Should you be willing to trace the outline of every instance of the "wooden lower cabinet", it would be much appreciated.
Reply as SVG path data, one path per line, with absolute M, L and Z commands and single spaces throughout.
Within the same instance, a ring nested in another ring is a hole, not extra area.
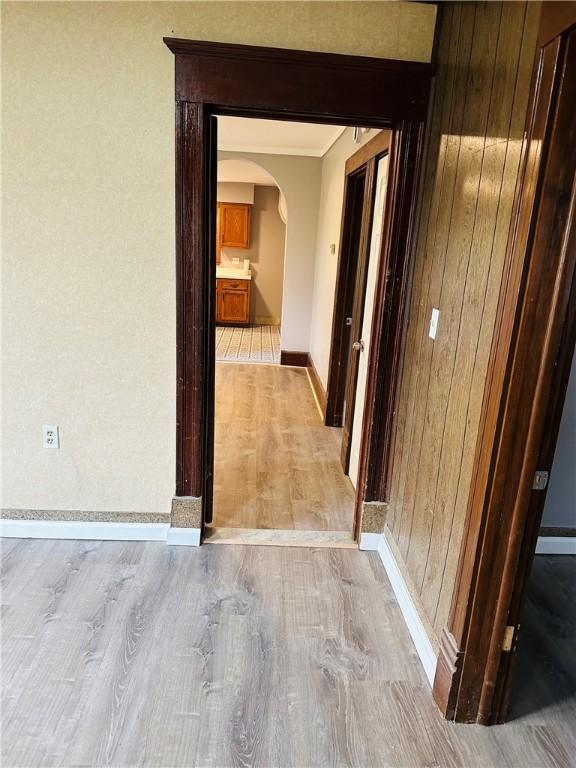
M 250 319 L 250 280 L 240 280 L 217 278 L 216 303 L 216 322 L 222 324 L 235 324 L 239 325 L 248 324 Z

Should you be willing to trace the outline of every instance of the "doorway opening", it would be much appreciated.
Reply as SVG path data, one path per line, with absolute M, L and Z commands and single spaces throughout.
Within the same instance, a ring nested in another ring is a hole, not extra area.
M 506 721 L 513 693 L 514 663 L 523 635 L 523 608 L 528 594 L 528 618 L 532 608 L 530 574 L 541 545 L 540 530 L 547 495 L 549 474 L 558 476 L 558 467 L 553 465 L 576 339 L 576 155 L 565 151 L 574 144 L 576 121 L 573 105 L 576 98 L 576 8 L 573 3 L 544 3 L 541 13 L 514 214 L 509 234 L 506 261 L 485 392 L 465 534 L 448 624 L 444 629 L 433 692 L 437 703 L 448 718 L 463 722 L 496 723 Z M 531 673 L 546 697 L 549 680 L 531 664 Z M 539 588 L 554 585 L 554 578 L 537 567 L 533 572 L 543 577 Z M 562 682 L 562 688 L 573 686 L 573 668 Z M 540 639 L 546 623 L 540 622 Z M 570 506 L 574 510 L 573 485 Z M 545 610 L 547 601 L 537 600 Z M 573 479 L 573 460 L 569 470 Z
M 282 314 L 287 221 L 288 209 L 286 198 L 278 182 L 263 164 L 245 158 L 241 152 L 233 151 L 218 159 L 217 182 L 216 288 L 216 361 L 280 364 Z M 225 117 L 219 119 L 219 145 L 230 147 L 236 133 L 256 121 Z
M 372 321 L 384 228 L 391 132 L 333 125 L 218 116 L 218 156 L 215 337 L 216 349 L 213 519 L 207 531 L 208 542 L 298 543 L 350 546 L 354 544 L 356 496 Z M 341 422 L 326 415 L 335 356 L 345 387 Z M 274 329 L 277 344 L 266 355 L 255 340 Z M 347 311 L 343 316 L 339 292 L 345 293 Z
M 217 120 L 219 116 L 250 118 L 347 127 L 361 133 L 363 125 L 391 131 L 386 229 L 376 287 L 364 410 L 359 472 L 355 502 L 355 534 L 360 530 L 364 505 L 374 502 L 384 508 L 388 495 L 388 475 L 395 422 L 395 411 L 418 200 L 418 185 L 432 72 L 430 64 L 343 55 L 173 39 L 164 40 L 175 56 L 176 116 L 177 403 L 176 434 L 176 489 L 172 510 L 172 525 L 198 526 L 203 533 L 213 520 L 214 462 L 216 271 Z M 307 366 L 309 351 L 304 347 L 290 346 L 286 325 L 282 326 L 281 365 Z M 320 401 L 316 372 L 310 365 L 315 393 Z M 311 288 L 303 280 L 299 286 L 303 293 Z M 294 209 L 289 201 L 289 228 Z M 329 352 L 319 366 L 328 366 Z M 374 507 L 367 518 L 374 524 Z M 327 255 L 335 259 L 335 247 Z M 330 330 L 321 336 L 330 340 Z

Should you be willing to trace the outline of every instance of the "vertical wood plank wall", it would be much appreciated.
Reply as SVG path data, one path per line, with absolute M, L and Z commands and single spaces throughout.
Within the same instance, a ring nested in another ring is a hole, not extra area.
M 446 3 L 440 30 L 438 72 L 427 153 L 408 330 L 399 403 L 389 512 L 385 533 L 395 551 L 410 589 L 417 598 L 435 645 L 448 616 L 462 538 L 484 387 L 498 300 L 518 169 L 540 8 L 539 3 L 503 2 Z M 436 340 L 428 338 L 432 307 L 441 310 Z

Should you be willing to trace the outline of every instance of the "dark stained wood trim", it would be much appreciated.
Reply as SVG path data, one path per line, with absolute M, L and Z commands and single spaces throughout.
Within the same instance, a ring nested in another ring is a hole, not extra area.
M 213 187 L 216 127 L 212 118 L 220 114 L 348 125 L 391 128 L 399 141 L 414 124 L 420 132 L 426 113 L 433 67 L 428 64 L 205 42 L 165 39 L 167 46 L 175 53 L 175 93 L 177 105 L 176 150 L 177 391 L 176 495 L 202 496 L 204 523 L 211 518 L 213 455 L 214 364 L 213 343 L 215 273 L 215 202 Z M 283 362 L 307 366 L 308 352 L 282 352 Z M 397 207 L 404 212 L 400 198 L 395 198 Z
M 390 478 L 392 473 L 392 448 L 396 423 L 397 403 L 406 330 L 410 286 L 413 267 L 415 240 L 414 236 L 419 196 L 418 180 L 422 164 L 424 143 L 424 122 L 418 123 L 412 122 L 400 125 L 394 135 L 390 159 L 390 180 L 388 188 L 393 191 L 387 198 L 385 219 L 388 227 L 382 241 L 373 323 L 363 428 L 365 435 L 361 451 L 359 477 L 360 496 L 366 501 L 389 501 Z
M 391 139 L 390 131 L 383 130 L 378 133 L 368 142 L 360 147 L 357 151 L 346 160 L 345 167 L 345 174 L 348 176 L 355 172 L 370 161 L 382 155 L 390 149 Z
M 309 356 L 307 351 L 295 351 L 281 350 L 280 360 L 280 364 L 289 366 L 308 367 Z
M 366 250 L 370 243 L 369 237 L 362 240 L 362 234 L 370 229 L 373 205 L 372 199 L 368 199 L 373 190 L 369 179 L 368 164 L 390 149 L 392 138 L 390 131 L 381 131 L 349 158 L 345 164 L 345 180 L 341 221 L 341 230 L 334 303 L 327 392 L 326 425 L 343 427 L 344 404 L 348 383 L 349 350 L 352 333 L 358 333 L 358 325 L 362 318 L 354 320 L 355 294 L 363 262 L 367 260 Z M 351 325 L 345 324 L 348 317 L 353 321 Z M 372 162 L 371 175 L 376 163 Z
M 197 395 L 205 390 L 206 363 L 204 349 L 208 318 L 206 297 L 209 289 L 206 268 L 202 197 L 205 180 L 205 161 L 203 120 L 204 116 L 202 105 L 183 103 L 177 105 L 176 196 L 177 292 L 177 441 L 176 496 L 201 496 L 204 482 L 203 439 L 204 401 Z M 202 293 L 196 289 L 201 286 Z
M 376 157 L 372 157 L 366 164 L 365 169 L 362 215 L 356 267 L 353 283 L 353 295 L 350 332 L 350 339 L 351 343 L 361 339 L 367 282 L 369 257 L 376 184 Z M 344 414 L 341 447 L 341 462 L 344 473 L 348 475 L 353 424 L 356 402 L 357 385 L 359 365 L 359 352 L 354 350 L 349 343 L 348 349 L 343 351 L 347 354 L 347 359 L 342 361 L 346 374 L 346 383 L 344 397 L 346 405 Z
M 556 411 L 554 424 L 546 423 L 563 398 L 565 371 L 557 372 L 566 366 L 561 347 L 572 349 L 576 330 L 576 227 L 574 223 L 576 200 L 576 155 L 565 150 L 576 143 L 576 122 L 572 105 L 576 102 L 576 32 L 570 37 L 555 38 L 539 51 L 536 60 L 519 183 L 484 398 L 467 519 L 447 631 L 453 638 L 457 662 L 451 665 L 440 657 L 433 694 L 446 717 L 463 722 L 493 723 L 505 717 L 511 664 L 502 648 L 505 629 L 516 622 L 541 518 L 530 516 L 535 494 L 532 483 L 535 470 L 550 468 L 541 465 L 543 445 L 549 461 L 559 421 Z M 543 3 L 542 25 L 545 29 L 548 4 Z M 574 12 L 569 25 L 576 23 L 576 4 L 572 4 Z
M 454 711 L 457 692 L 453 685 L 453 680 L 460 675 L 463 655 L 459 649 L 455 639 L 448 629 L 444 628 L 440 641 L 440 647 L 433 689 L 433 696 L 441 710 L 445 713 Z
M 576 16 L 576 2 L 565 0 L 545 0 L 546 12 L 542 14 L 538 38 L 538 46 L 542 47 L 556 37 L 565 31 L 574 24 L 574 19 Z
M 314 363 L 314 362 L 309 354 L 307 368 L 311 383 L 313 389 L 324 419 L 326 414 L 326 409 L 327 395 Z
M 207 115 L 204 123 L 206 140 L 204 151 L 204 168 L 205 172 L 203 206 L 204 228 L 207 233 L 204 254 L 206 274 L 206 295 L 205 308 L 206 326 L 204 356 L 206 371 L 205 375 L 204 410 L 202 430 L 204 440 L 202 496 L 203 500 L 202 535 L 206 525 L 212 522 L 213 510 L 214 429 L 207 426 L 215 424 L 215 402 L 216 314 L 217 295 L 216 260 L 213 256 L 217 251 L 217 118 Z
M 352 319 L 357 270 L 359 258 L 359 246 L 364 207 L 366 169 L 358 169 L 355 173 L 345 176 L 340 239 L 331 334 L 331 341 L 327 388 L 327 403 L 325 421 L 327 426 L 342 427 L 343 423 L 345 395 L 350 344 L 351 340 L 351 326 L 347 322 L 347 318 Z
M 539 537 L 576 537 L 576 527 L 567 527 L 545 526 L 541 526 L 538 533 Z
M 231 108 L 236 115 L 243 110 L 244 117 L 259 110 L 277 111 L 277 118 L 317 121 L 347 125 L 366 125 L 388 127 L 403 119 L 422 120 L 426 115 L 431 68 L 430 64 L 326 53 L 164 38 L 164 42 L 176 56 L 176 101 L 196 101 L 218 106 L 220 114 Z
M 545 429 L 537 460 L 538 468 L 552 471 L 556 446 L 572 364 L 576 342 L 576 279 L 573 279 L 573 288 L 572 295 L 568 302 L 569 311 L 559 346 L 559 352 L 552 381 L 546 416 L 544 418 Z M 508 613 L 508 624 L 520 627 L 519 634 L 522 630 L 522 613 L 538 538 L 542 536 L 560 536 L 565 537 L 576 536 L 576 528 L 540 527 L 546 500 L 546 492 L 534 492 L 531 496 L 528 508 L 513 592 Z M 496 722 L 504 722 L 508 712 L 514 663 L 516 653 L 502 655 L 497 684 L 495 688 L 492 719 Z

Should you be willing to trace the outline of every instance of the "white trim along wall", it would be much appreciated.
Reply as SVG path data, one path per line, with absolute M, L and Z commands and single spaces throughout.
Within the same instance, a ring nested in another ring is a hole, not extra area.
M 372 533 L 363 533 L 360 539 L 360 549 L 377 551 L 385 569 L 406 624 L 430 685 L 432 687 L 435 675 L 437 662 L 437 654 L 431 643 L 416 606 L 404 580 L 393 553 L 386 540 L 384 534 Z
M 99 522 L 50 520 L 22 520 L 0 519 L 0 537 L 11 538 L 69 539 L 88 540 L 145 541 L 163 541 L 170 545 L 200 546 L 200 528 L 172 528 L 169 523 L 145 523 Z

